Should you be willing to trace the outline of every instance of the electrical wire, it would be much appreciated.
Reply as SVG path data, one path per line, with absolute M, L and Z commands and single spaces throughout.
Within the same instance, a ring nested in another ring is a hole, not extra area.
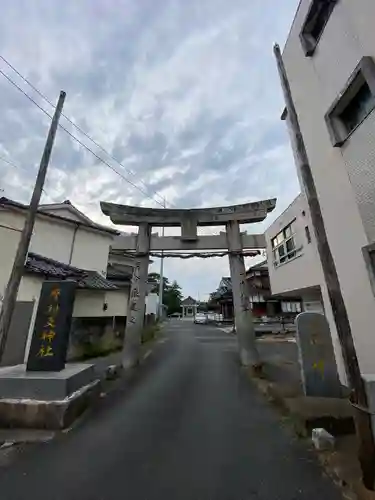
M 23 168 L 11 161 L 1 156 L 0 157 L 0 161 L 1 161 L 15 168 L 24 172 L 27 170 Z M 53 202 L 53 199 L 51 195 L 44 189 L 46 188 L 42 188 L 42 190 Z
M 160 202 L 122 174 L 105 160 L 99 156 L 90 148 L 79 139 L 60 123 L 59 126 L 61 128 L 74 140 L 92 154 L 101 162 L 122 178 L 124 180 L 143 194 L 148 198 L 152 199 L 161 206 L 164 207 L 164 202 Z M 0 73 L 6 78 L 8 82 L 14 86 L 28 99 L 35 105 L 45 114 L 51 119 L 53 117 L 13 80 L 5 72 L 0 69 Z M 127 169 L 114 157 L 108 152 L 77 125 L 72 120 L 62 113 L 62 116 L 78 130 L 116 162 L 133 175 L 135 175 L 133 172 Z M 2 56 L 0 54 L 0 58 L 10 67 L 49 104 L 54 107 L 53 103 L 49 100 L 32 84 Z M 162 196 L 156 192 L 153 192 L 158 196 L 164 200 Z M 141 181 L 144 185 L 147 189 L 147 185 L 142 181 Z
M 126 167 L 116 158 L 107 150 L 96 141 L 86 132 L 65 114 L 62 111 L 61 115 L 82 134 L 113 160 L 126 170 L 130 175 L 136 176 L 135 172 L 134 172 Z M 15 68 L 5 57 L 0 54 L 0 59 L 6 64 L 26 83 L 43 99 L 51 106 L 54 108 L 55 106 L 51 100 L 46 97 L 40 90 Z M 164 201 L 164 198 L 158 192 L 154 191 L 152 192 L 159 197 Z M 139 181 L 145 186 L 148 190 L 148 186 L 143 181 Z

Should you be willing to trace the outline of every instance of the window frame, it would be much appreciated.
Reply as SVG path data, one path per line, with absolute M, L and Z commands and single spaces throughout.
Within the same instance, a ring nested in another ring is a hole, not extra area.
M 273 262 L 274 267 L 278 267 L 290 261 L 297 257 L 301 249 L 301 247 L 298 248 L 296 242 L 296 227 L 295 229 L 296 218 L 295 218 L 280 231 L 271 239 L 271 243 Z M 293 248 L 288 251 L 287 244 L 292 240 L 293 242 Z M 282 247 L 283 253 L 281 256 L 279 250 Z M 281 235 L 283 238 L 282 240 L 278 240 Z M 286 236 L 287 232 L 290 235 Z
M 375 109 L 375 60 L 370 56 L 364 56 L 360 61 L 347 81 L 343 89 L 334 101 L 328 110 L 325 115 L 325 119 L 331 141 L 334 147 L 341 147 L 347 140 Z M 368 84 L 372 97 L 372 107 L 352 130 L 348 131 L 341 117 L 344 112 L 353 101 L 362 87 L 364 83 Z
M 304 22 L 301 29 L 300 34 L 300 39 L 304 53 L 306 57 L 312 57 L 319 43 L 321 37 L 323 33 L 335 7 L 339 0 L 312 0 L 307 14 Z M 312 28 L 309 24 L 311 24 L 313 20 L 314 15 L 317 14 L 320 8 L 327 8 L 326 14 L 326 18 L 324 23 L 319 34 L 316 38 L 311 34 Z
M 298 314 L 302 312 L 302 306 L 301 302 L 297 301 L 282 301 L 281 306 L 282 312 L 285 314 Z

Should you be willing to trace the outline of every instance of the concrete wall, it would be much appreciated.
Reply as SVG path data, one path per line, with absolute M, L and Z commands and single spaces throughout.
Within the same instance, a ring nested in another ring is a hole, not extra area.
M 375 56 L 375 32 L 373 25 L 375 14 L 375 2 L 371 0 L 340 0 L 336 5 L 312 57 L 305 57 L 299 37 L 311 0 L 302 0 L 284 51 L 284 59 L 320 202 L 329 242 L 336 265 L 362 371 L 367 374 L 375 371 L 375 337 L 372 332 L 375 321 L 374 299 L 361 248 L 375 239 L 375 141 L 373 132 L 375 124 L 375 113 L 372 112 L 341 147 L 332 147 L 324 117 L 334 100 L 342 90 L 362 56 Z M 322 294 L 332 332 L 332 318 L 327 306 L 328 301 L 326 291 L 323 285 Z
M 71 265 L 85 269 L 97 271 L 104 276 L 106 275 L 109 251 L 109 247 L 113 239 L 109 233 L 108 235 L 84 230 L 80 228 L 77 232 L 74 244 Z
M 35 323 L 39 300 L 43 279 L 39 277 L 30 275 L 26 275 L 22 278 L 19 290 L 17 299 L 21 301 L 33 301 L 34 303 L 33 312 L 29 328 L 26 345 L 25 351 L 25 355 L 24 359 L 26 362 L 28 355 Z
M 127 316 L 127 311 L 129 295 L 129 291 L 125 289 L 104 292 L 106 291 L 90 290 L 77 290 L 73 313 L 73 317 L 102 317 L 123 316 Z M 105 302 L 108 306 L 106 310 L 102 309 Z
M 57 260 L 61 262 L 85 269 L 98 271 L 105 276 L 108 262 L 109 247 L 112 241 L 112 235 L 91 231 L 67 222 L 54 220 L 41 217 L 37 217 L 29 250 L 43 256 Z M 0 293 L 2 293 L 9 277 L 20 235 L 24 222 L 24 214 L 8 210 L 0 210 L 0 233 L 1 249 L 0 272 Z
M 17 218 L 11 217 L 11 213 L 0 209 L 0 284 L 0 296 L 3 297 L 4 293 L 10 274 L 17 248 L 20 236 L 21 227 L 20 222 Z
M 127 289 L 123 289 L 110 291 L 106 293 L 106 303 L 108 304 L 108 308 L 105 312 L 110 316 L 127 316 L 130 287 Z
M 159 296 L 155 293 L 151 293 L 146 296 L 146 315 L 148 315 L 152 314 L 156 316 L 158 313 Z

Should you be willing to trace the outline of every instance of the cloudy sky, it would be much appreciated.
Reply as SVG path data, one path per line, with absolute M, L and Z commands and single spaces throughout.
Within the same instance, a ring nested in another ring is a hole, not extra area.
M 95 221 L 110 224 L 99 208 L 99 200 L 155 207 L 166 197 L 167 205 L 184 208 L 231 204 L 273 197 L 278 198 L 277 211 L 264 223 L 249 228 L 253 232 L 260 232 L 291 202 L 299 190 L 285 126 L 280 120 L 283 102 L 272 52 L 273 42 L 284 44 L 299 0 L 79 0 L 1 0 L 2 12 L 0 20 L 0 54 L 52 101 L 56 102 L 60 88 L 68 94 L 63 112 L 122 163 L 117 163 L 62 118 L 62 124 L 121 174 L 139 187 L 135 188 L 67 135 L 63 130 L 59 130 L 45 188 L 44 203 L 70 200 Z M 13 86 L 0 73 L 0 194 L 25 202 L 29 201 L 49 123 L 48 117 Z M 168 260 L 165 267 L 167 276 L 182 284 L 184 294 L 203 298 L 217 287 L 221 276 L 228 274 L 228 264 L 225 258 L 193 261 Z M 49 113 L 54 110 L 1 59 L 0 69 Z M 4 163 L 4 158 L 18 167 Z

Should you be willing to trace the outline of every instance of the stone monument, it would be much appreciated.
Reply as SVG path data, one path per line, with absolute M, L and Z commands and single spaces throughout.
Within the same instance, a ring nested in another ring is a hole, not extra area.
M 329 397 L 338 398 L 342 396 L 342 390 L 338 375 L 337 368 L 329 326 L 324 315 L 313 312 L 303 312 L 296 317 L 296 331 L 299 359 L 303 388 L 305 396 L 322 397 Z
M 66 365 L 66 360 L 76 287 L 76 282 L 68 280 L 64 281 L 50 281 L 43 282 L 27 364 L 4 367 L 0 369 L 0 426 L 47 428 L 61 428 L 70 424 L 75 417 L 84 410 L 99 382 L 95 380 L 95 373 L 93 365 L 82 363 L 70 363 Z

